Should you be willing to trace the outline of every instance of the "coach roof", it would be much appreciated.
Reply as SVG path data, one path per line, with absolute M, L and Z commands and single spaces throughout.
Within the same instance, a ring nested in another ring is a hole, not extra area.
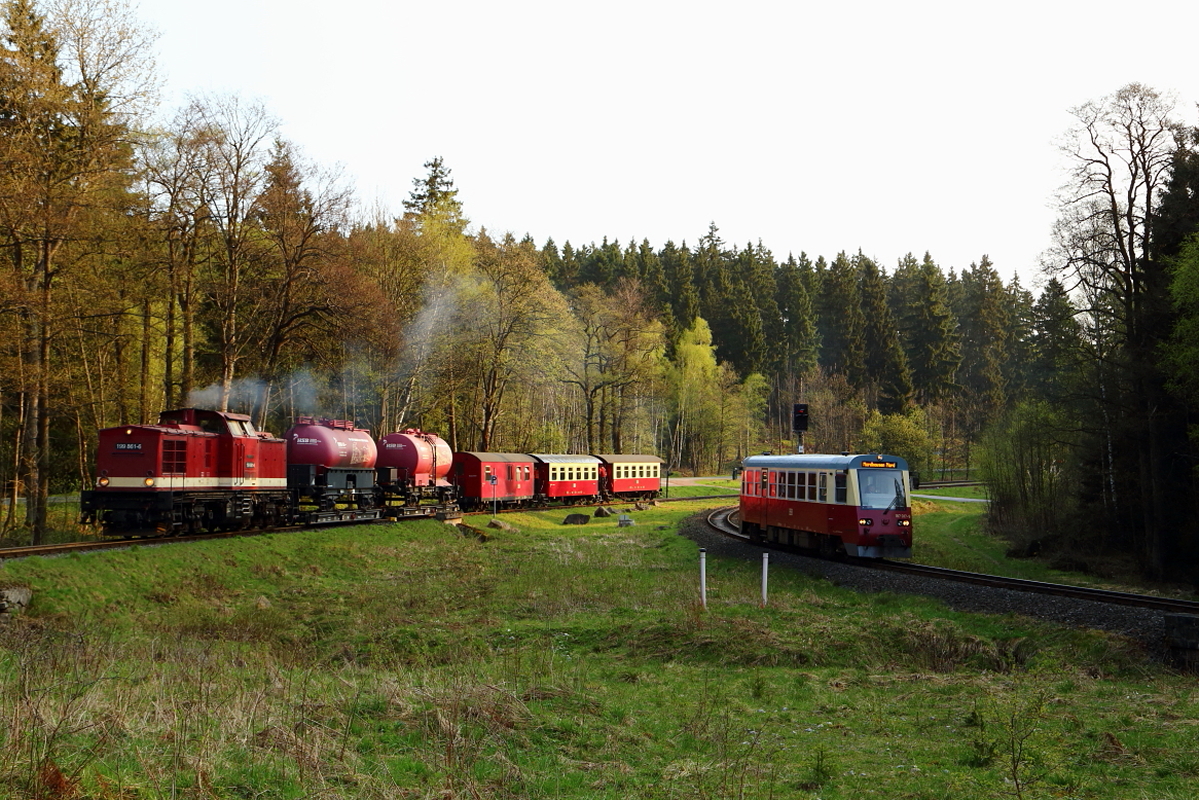
M 800 470 L 840 470 L 866 468 L 885 468 L 907 470 L 908 464 L 903 458 L 891 455 L 877 454 L 844 455 L 836 454 L 790 454 L 788 455 L 768 455 L 750 456 L 743 461 L 743 467 L 747 469 Z

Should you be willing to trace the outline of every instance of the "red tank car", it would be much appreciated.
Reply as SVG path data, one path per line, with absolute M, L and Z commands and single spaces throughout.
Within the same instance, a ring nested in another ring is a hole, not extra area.
M 455 495 L 454 488 L 447 479 L 453 462 L 453 454 L 449 445 L 438 436 L 415 429 L 391 433 L 381 438 L 378 443 L 377 481 L 390 506 L 399 501 L 405 508 L 415 508 L 426 498 L 445 504 L 453 502 Z
M 309 465 L 327 469 L 374 469 L 377 459 L 378 451 L 376 443 L 368 431 L 356 427 L 352 421 L 298 417 L 295 425 L 285 433 L 288 463 L 292 465 Z
M 447 479 L 452 463 L 452 451 L 447 443 L 438 436 L 413 429 L 392 433 L 379 440 L 378 468 L 396 469 L 396 479 L 416 482 L 421 485 L 429 485 Z
M 356 427 L 353 421 L 300 417 L 286 433 L 288 469 L 287 478 L 297 506 L 305 511 L 304 518 L 308 521 L 337 521 L 349 518 L 343 512 L 350 511 L 355 519 L 378 517 L 376 496 L 375 473 L 377 446 L 369 431 Z
M 164 411 L 156 425 L 128 425 L 100 430 L 96 461 L 97 473 L 95 488 L 81 494 L 81 522 L 100 524 L 107 533 L 153 533 L 164 535 L 272 524 L 289 515 L 284 442 L 268 433 L 257 432 L 246 415 L 195 409 Z
M 755 541 L 779 543 L 820 550 L 828 554 L 845 553 L 853 556 L 904 558 L 912 556 L 912 512 L 909 504 L 910 480 L 908 466 L 902 458 L 888 455 L 808 455 L 752 456 L 743 462 L 740 508 L 741 530 Z

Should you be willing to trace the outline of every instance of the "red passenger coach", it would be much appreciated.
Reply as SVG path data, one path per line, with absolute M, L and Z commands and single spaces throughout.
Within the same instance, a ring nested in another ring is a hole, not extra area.
M 527 454 L 477 452 L 458 452 L 453 455 L 452 478 L 458 489 L 459 502 L 466 510 L 481 508 L 493 503 L 503 507 L 524 505 L 534 497 L 534 459 Z
M 535 460 L 538 502 L 572 502 L 596 499 L 600 496 L 599 477 L 600 459 L 595 456 L 586 455 L 531 454 L 531 458 Z
M 288 508 L 286 452 L 284 441 L 254 429 L 247 415 L 194 409 L 164 411 L 156 425 L 130 425 L 100 430 L 97 454 L 97 479 L 95 489 L 81 493 L 82 522 L 101 523 L 107 531 L 122 533 L 182 533 L 274 523 Z
M 596 456 L 602 463 L 600 469 L 601 489 L 605 498 L 635 499 L 651 499 L 659 495 L 661 488 L 661 458 L 647 455 L 630 455 L 600 454 Z
M 740 513 L 742 531 L 755 541 L 781 543 L 819 550 L 828 554 L 841 552 L 860 557 L 909 558 L 912 554 L 912 516 L 909 503 L 910 481 L 908 466 L 902 458 L 886 455 L 809 455 L 752 456 L 743 462 Z

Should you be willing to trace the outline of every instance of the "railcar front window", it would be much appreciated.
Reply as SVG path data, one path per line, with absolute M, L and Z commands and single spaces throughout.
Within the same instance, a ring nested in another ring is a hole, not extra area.
M 884 509 L 908 506 L 901 471 L 888 469 L 858 469 L 859 503 L 862 508 Z

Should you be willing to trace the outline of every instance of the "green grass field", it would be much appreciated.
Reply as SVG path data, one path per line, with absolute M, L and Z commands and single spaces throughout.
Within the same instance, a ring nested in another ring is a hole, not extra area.
M 146 546 L 81 556 L 3 562 L 0 581 L 33 588 L 34 603 L 26 615 L 0 627 L 0 796 L 23 798 L 749 798 L 1192 798 L 1199 792 L 1199 696 L 1191 679 L 1154 666 L 1135 645 L 1105 634 L 1048 626 L 1017 618 L 962 615 L 926 598 L 857 594 L 803 575 L 774 570 L 769 607 L 760 607 L 757 565 L 709 558 L 709 609 L 698 606 L 696 545 L 677 531 L 710 500 L 631 512 L 636 525 L 620 528 L 613 519 L 563 527 L 564 511 L 504 515 L 515 531 L 493 530 L 485 541 L 433 522 L 308 531 L 188 545 Z M 979 506 L 950 503 L 923 506 L 916 527 L 928 551 L 957 550 L 973 562 L 999 558 L 974 531 Z

